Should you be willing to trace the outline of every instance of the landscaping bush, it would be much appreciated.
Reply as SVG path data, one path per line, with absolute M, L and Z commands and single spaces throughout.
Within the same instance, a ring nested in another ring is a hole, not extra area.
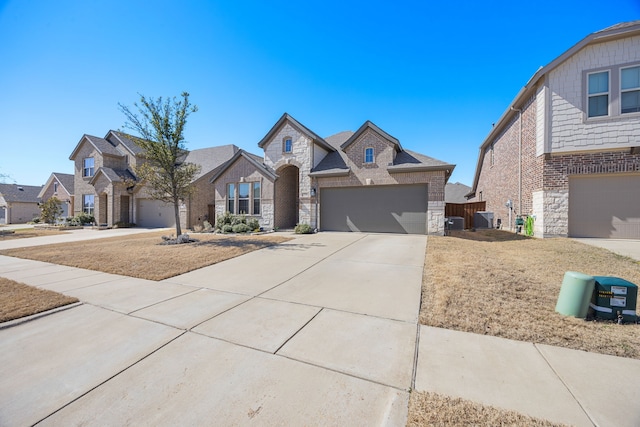
M 224 224 L 221 229 L 222 232 L 225 233 L 229 233 L 233 232 L 233 227 L 229 224 Z
M 308 224 L 302 223 L 295 225 L 294 232 L 297 234 L 310 234 L 314 233 L 312 227 Z
M 76 226 L 88 224 L 92 224 L 96 221 L 95 220 L 94 216 L 89 214 L 84 213 L 80 213 L 74 217 L 68 218 L 67 217 L 67 222 L 71 225 L 76 225 Z
M 243 223 L 240 223 L 232 226 L 232 231 L 235 233 L 244 233 L 252 231 L 252 230 L 248 225 Z
M 252 231 L 259 231 L 260 227 L 259 222 L 258 220 L 254 218 L 251 218 L 247 220 L 247 225 L 250 229 Z
M 216 220 L 216 229 L 225 232 L 224 228 L 227 225 L 231 226 L 234 215 L 228 212 L 223 213 L 225 214 L 218 215 L 217 219 Z

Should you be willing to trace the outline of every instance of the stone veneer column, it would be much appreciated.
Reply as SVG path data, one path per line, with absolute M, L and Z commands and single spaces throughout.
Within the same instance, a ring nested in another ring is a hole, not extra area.
M 427 216 L 428 225 L 427 234 L 434 235 L 444 235 L 445 201 L 429 201 L 428 205 Z
M 551 191 L 547 190 L 542 192 L 542 208 L 545 213 L 543 221 L 543 232 L 542 237 L 568 237 L 568 224 L 569 190 L 561 190 Z

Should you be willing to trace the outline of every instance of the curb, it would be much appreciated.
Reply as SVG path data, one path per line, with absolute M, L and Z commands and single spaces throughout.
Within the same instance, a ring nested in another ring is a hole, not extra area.
M 6 322 L 0 323 L 0 330 L 6 329 L 44 317 L 82 305 L 83 303 L 79 301 L 79 302 L 69 304 L 45 311 L 28 316 L 12 320 Z

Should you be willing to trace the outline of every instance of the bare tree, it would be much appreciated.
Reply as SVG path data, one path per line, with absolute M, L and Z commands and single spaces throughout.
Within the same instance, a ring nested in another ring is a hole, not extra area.
M 184 129 L 189 115 L 197 111 L 197 107 L 189 102 L 189 96 L 188 92 L 183 92 L 180 99 L 174 97 L 165 99 L 161 97 L 153 99 L 140 95 L 140 103 L 133 103 L 138 112 L 132 112 L 129 107 L 119 104 L 120 109 L 126 117 L 125 127 L 137 133 L 139 137 L 131 135 L 131 139 L 144 150 L 145 161 L 134 169 L 139 178 L 145 182 L 150 198 L 174 205 L 176 228 L 176 238 L 182 234 L 179 215 L 179 205 L 181 200 L 185 200 L 194 190 L 192 182 L 201 169 L 198 165 L 184 162 L 188 152 L 185 147 L 184 136 Z

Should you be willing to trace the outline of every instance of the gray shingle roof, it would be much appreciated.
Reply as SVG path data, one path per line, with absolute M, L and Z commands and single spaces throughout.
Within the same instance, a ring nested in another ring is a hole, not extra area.
M 253 164 L 256 168 L 258 170 L 271 179 L 274 180 L 277 176 L 274 170 L 263 163 L 263 158 L 254 154 L 249 153 L 242 149 L 238 149 L 238 150 L 231 158 L 227 160 L 224 164 L 220 165 L 209 181 L 211 183 L 215 182 L 230 166 L 232 166 L 239 157 L 244 157 L 248 161 Z
M 201 167 L 199 174 L 194 179 L 195 181 L 207 173 L 215 169 L 233 157 L 240 149 L 236 146 L 232 144 L 219 146 L 193 150 L 188 153 L 185 159 L 186 162 L 195 164 Z
M 299 122 L 287 113 L 285 112 L 258 144 L 259 148 L 263 148 L 266 143 L 270 141 L 275 134 L 285 122 L 289 122 L 292 126 L 296 128 L 301 132 L 305 134 L 313 140 L 313 142 L 321 146 L 329 151 L 333 151 L 335 148 L 327 143 L 326 141 L 308 128 Z
M 100 174 L 104 174 L 111 182 L 121 182 L 126 179 L 137 181 L 137 179 L 133 173 L 127 169 L 116 169 L 104 167 L 100 167 L 96 172 L 94 176 L 90 181 L 92 185 L 96 180 Z
M 381 136 L 386 139 L 394 145 L 397 151 L 402 151 L 402 147 L 398 139 L 392 136 L 377 126 L 373 123 L 371 121 L 367 120 L 359 129 L 350 136 L 348 140 L 343 143 L 340 148 L 344 150 L 345 149 L 359 138 L 361 134 L 370 129 L 377 133 Z
M 26 203 L 31 202 L 35 203 L 41 200 L 37 197 L 42 189 L 42 186 L 32 186 L 13 184 L 0 184 L 0 193 L 4 198 L 6 202 L 21 202 Z
M 445 187 L 445 202 L 448 203 L 459 203 L 457 204 L 467 203 L 468 201 L 465 196 L 467 194 L 473 189 L 466 185 L 457 182 L 455 183 L 447 183 Z
M 73 174 L 55 173 L 51 174 L 55 176 L 55 177 L 71 196 L 74 194 L 74 176 Z
M 141 154 L 144 150 L 140 147 L 131 139 L 131 135 L 118 131 L 110 130 L 105 138 L 106 139 L 111 142 L 111 144 L 115 146 L 119 143 L 123 145 L 131 152 L 135 155 Z
M 108 141 L 102 138 L 97 137 L 89 135 L 85 135 L 86 138 L 103 154 L 111 155 L 116 156 L 123 156 L 123 154 L 119 151 Z

